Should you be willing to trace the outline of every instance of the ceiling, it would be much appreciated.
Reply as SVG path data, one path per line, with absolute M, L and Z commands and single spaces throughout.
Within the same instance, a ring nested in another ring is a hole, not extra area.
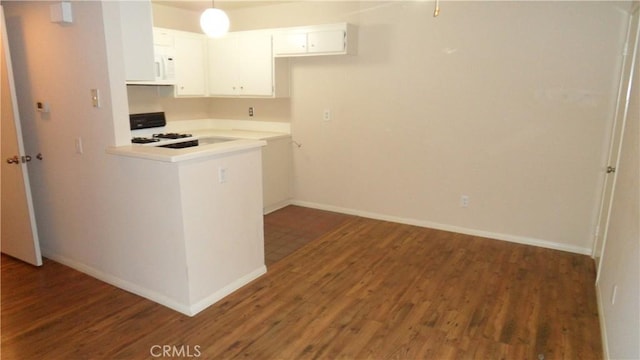
M 152 0 L 153 3 L 199 12 L 201 12 L 210 7 L 214 4 L 216 8 L 228 10 L 246 7 L 252 7 L 272 5 L 282 3 L 290 2 L 295 0 L 276 1 L 236 0 L 217 0 L 213 1 L 209 0 Z

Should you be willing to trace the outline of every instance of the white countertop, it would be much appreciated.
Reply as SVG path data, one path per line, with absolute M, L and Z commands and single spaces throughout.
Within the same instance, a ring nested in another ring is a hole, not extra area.
M 204 145 L 179 149 L 175 149 L 149 146 L 131 145 L 107 148 L 106 153 L 128 157 L 132 157 L 172 163 L 213 156 L 219 156 L 245 150 L 262 147 L 266 145 L 266 141 L 262 140 L 234 140 L 221 143 Z
M 228 120 L 203 119 L 203 120 L 174 121 L 167 124 L 166 130 L 173 132 L 188 132 L 199 139 L 211 137 L 235 140 L 218 143 L 178 149 L 149 146 L 144 146 L 136 144 L 106 148 L 107 153 L 120 156 L 140 158 L 150 160 L 168 162 L 172 163 L 213 156 L 223 156 L 230 153 L 261 147 L 267 144 L 266 140 L 276 139 L 290 136 L 289 123 L 260 122 L 256 121 Z
M 192 135 L 198 138 L 202 138 L 213 137 L 217 138 L 240 139 L 263 140 L 270 140 L 290 136 L 290 134 L 273 132 L 227 129 L 191 129 L 193 130 L 188 130 Z

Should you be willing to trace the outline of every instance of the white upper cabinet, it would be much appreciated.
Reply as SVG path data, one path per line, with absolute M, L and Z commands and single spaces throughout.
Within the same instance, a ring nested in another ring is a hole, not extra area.
M 207 37 L 201 34 L 177 31 L 174 34 L 175 60 L 175 95 L 178 97 L 203 97 L 207 95 Z
M 126 84 L 133 85 L 175 85 L 175 46 L 174 39 L 176 31 L 175 30 L 153 27 L 152 30 L 152 62 L 148 67 L 152 73 L 152 80 L 137 80 L 129 79 Z
M 125 50 L 127 85 L 172 85 L 175 97 L 289 97 L 289 57 L 306 56 L 355 54 L 357 35 L 355 26 L 346 23 L 236 32 L 230 33 L 221 38 L 211 39 L 202 34 L 162 28 L 152 27 L 150 2 L 144 1 L 120 1 L 121 19 L 131 19 L 123 23 L 123 42 Z M 131 17 L 140 19 L 135 22 Z
M 153 29 L 153 41 L 154 47 L 164 47 L 173 48 L 175 45 L 175 34 L 179 31 L 175 30 L 155 27 Z
M 209 96 L 261 97 L 288 96 L 288 84 L 281 84 L 287 87 L 286 93 L 277 90 L 274 72 L 275 65 L 272 50 L 271 33 L 263 31 L 232 32 L 222 38 L 208 40 L 209 60 L 208 92 Z
M 146 1 L 126 1 L 118 2 L 120 9 L 123 52 L 125 63 L 125 79 L 128 81 L 151 81 L 155 80 L 154 65 L 153 34 L 152 29 L 153 24 L 151 4 L 148 0 Z
M 324 55 L 334 55 L 355 54 L 356 29 L 353 25 L 343 23 L 339 24 L 322 25 L 305 27 L 280 29 L 274 32 L 273 37 L 273 52 L 276 57 L 311 56 Z
M 326 31 L 314 31 L 307 34 L 308 53 L 345 53 L 347 46 L 347 34 L 346 30 L 330 30 Z
M 305 32 L 293 33 L 295 32 L 283 32 L 281 33 L 275 33 L 273 36 L 273 50 L 274 56 L 284 55 L 291 54 L 305 54 L 307 51 L 307 33 Z

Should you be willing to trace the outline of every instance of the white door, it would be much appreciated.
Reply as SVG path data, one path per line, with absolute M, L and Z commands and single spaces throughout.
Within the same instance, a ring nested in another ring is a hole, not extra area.
M 599 277 L 603 246 L 605 246 L 615 188 L 616 176 L 616 169 L 619 165 L 620 159 L 620 151 L 622 147 L 627 116 L 629 108 L 632 74 L 634 70 L 634 58 L 637 52 L 637 47 L 638 37 L 640 30 L 638 19 L 638 8 L 630 16 L 626 43 L 618 93 L 618 100 L 611 137 L 608 160 L 607 166 L 605 170 L 607 174 L 604 182 L 598 221 L 592 255 L 596 262 L 597 273 Z
M 1 199 L 0 215 L 1 219 L 0 228 L 0 246 L 1 252 L 34 265 L 41 266 L 42 262 L 29 183 L 27 168 L 28 158 L 25 154 L 20 124 L 11 63 L 4 16 L 4 9 L 0 5 L 0 25 L 2 32 L 0 47 L 1 69 L 1 103 L 0 107 L 1 121 L 1 156 L 0 177 Z

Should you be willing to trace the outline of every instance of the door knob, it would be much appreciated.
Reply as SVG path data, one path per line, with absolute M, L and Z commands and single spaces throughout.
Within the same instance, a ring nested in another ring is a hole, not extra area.
M 7 163 L 12 164 L 19 164 L 20 160 L 17 155 L 13 157 L 7 159 Z

